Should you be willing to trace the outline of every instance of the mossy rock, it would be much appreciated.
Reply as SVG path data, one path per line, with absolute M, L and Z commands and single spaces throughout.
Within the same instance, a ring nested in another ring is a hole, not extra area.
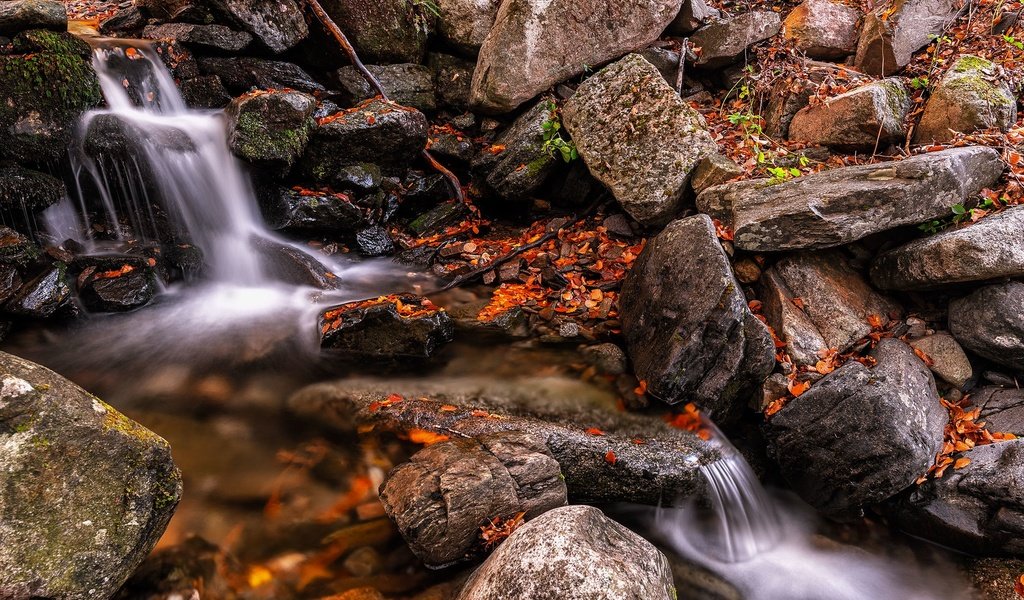
M 235 154 L 251 164 L 281 173 L 286 173 L 304 152 L 312 130 L 315 124 L 312 115 L 316 107 L 316 99 L 308 94 L 292 91 L 258 91 L 236 98 L 229 106 L 227 112 L 231 122 L 230 145 Z
M 971 55 L 961 55 L 950 67 L 934 89 L 926 105 L 914 137 L 916 143 L 947 142 L 955 138 L 958 133 L 970 133 L 990 129 L 1006 131 L 1017 121 L 1017 101 L 996 63 Z
M 66 192 L 63 182 L 59 179 L 50 175 L 18 166 L 0 166 L 0 207 L 9 213 L 16 214 L 23 212 L 30 214 L 41 211 L 58 202 L 63 198 Z

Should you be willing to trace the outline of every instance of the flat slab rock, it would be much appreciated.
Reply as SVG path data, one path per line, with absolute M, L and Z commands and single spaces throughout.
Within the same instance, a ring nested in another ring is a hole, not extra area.
M 111 597 L 153 548 L 171 518 L 182 491 L 180 474 L 172 461 L 168 443 L 54 372 L 14 356 L 0 353 L 0 498 L 0 598 L 50 598 L 77 600 Z
M 66 31 L 68 19 L 64 3 L 56 0 L 14 0 L 0 3 L 0 35 L 9 36 L 28 29 L 43 28 Z
M 765 179 L 734 182 L 711 188 L 698 195 L 697 206 L 701 211 L 721 220 L 733 229 L 737 248 L 753 251 L 772 251 L 827 248 L 846 244 L 878 232 L 923 222 L 948 215 L 952 207 L 993 184 L 1003 172 L 998 152 L 989 148 L 973 146 L 945 150 L 887 163 L 838 168 L 778 183 Z
M 672 502 L 702 492 L 704 484 L 698 466 L 718 460 L 719 450 L 693 433 L 669 427 L 661 418 L 618 411 L 614 395 L 575 380 L 552 377 L 503 380 L 468 378 L 450 378 L 428 381 L 351 379 L 311 386 L 297 392 L 288 402 L 293 413 L 347 432 L 367 427 L 386 432 L 405 432 L 414 428 L 450 436 L 475 438 L 501 431 L 519 431 L 544 444 L 561 467 L 570 497 L 579 501 L 625 501 L 655 505 Z M 398 402 L 387 401 L 393 393 L 404 399 Z

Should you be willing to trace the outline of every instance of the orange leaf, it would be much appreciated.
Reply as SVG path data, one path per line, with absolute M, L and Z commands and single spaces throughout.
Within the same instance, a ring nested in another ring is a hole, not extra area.
M 791 301 L 798 309 L 802 310 L 805 308 L 805 304 L 802 298 L 798 297 L 794 297 Z
M 929 356 L 925 352 L 918 348 L 914 348 L 914 353 L 924 362 L 926 366 L 931 367 L 934 365 L 934 360 Z
M 971 459 L 963 457 L 956 460 L 954 464 L 954 469 L 960 469 L 965 467 L 971 463 Z
M 1014 589 L 1017 595 L 1024 598 L 1024 574 L 1021 574 L 1015 581 L 1014 585 Z
M 791 381 L 788 385 L 788 390 L 794 397 L 798 397 L 808 390 L 811 386 L 810 382 L 806 381 Z
M 455 412 L 457 409 L 457 407 L 453 405 L 448 404 L 440 406 L 440 411 L 443 412 Z
M 638 396 L 642 396 L 646 394 L 647 388 L 647 382 L 644 380 L 639 380 L 639 385 L 632 391 Z
M 609 450 L 605 455 L 605 461 L 614 466 L 617 462 L 617 457 L 613 451 Z
M 595 436 L 601 436 L 605 435 L 603 431 L 602 430 L 597 428 L 592 427 L 587 429 L 585 431 L 588 435 Z

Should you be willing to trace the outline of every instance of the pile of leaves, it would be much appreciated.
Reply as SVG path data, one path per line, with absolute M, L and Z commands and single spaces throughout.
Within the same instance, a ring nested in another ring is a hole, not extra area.
M 944 443 L 933 464 L 925 475 L 916 480 L 919 485 L 931 478 L 940 479 L 951 465 L 955 469 L 961 469 L 971 463 L 971 459 L 963 455 L 976 447 L 1016 439 L 1013 433 L 993 433 L 987 430 L 985 421 L 979 421 L 981 407 L 972 407 L 969 396 L 964 396 L 960 401 L 955 403 L 940 399 L 949 414 L 949 421 L 944 430 Z
M 324 312 L 321 316 L 320 323 L 322 335 L 338 329 L 346 323 L 346 318 L 363 311 L 380 307 L 386 307 L 392 309 L 400 316 L 407 319 L 414 319 L 431 316 L 443 310 L 435 305 L 428 299 L 416 296 L 394 294 L 361 301 L 348 303 L 334 307 Z

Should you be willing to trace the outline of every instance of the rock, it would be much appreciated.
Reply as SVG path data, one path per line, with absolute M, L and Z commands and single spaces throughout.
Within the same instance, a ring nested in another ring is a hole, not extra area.
M 1006 131 L 1017 121 L 1016 99 L 1005 80 L 1000 77 L 1001 71 L 995 63 L 972 55 L 960 55 L 932 91 L 914 135 L 915 143 L 942 143 L 954 139 L 957 133 L 970 133 L 991 129 Z
M 87 44 L 67 33 L 34 30 L 19 34 L 15 40 L 16 47 L 25 54 L 0 55 L 0 158 L 9 158 L 23 163 L 36 164 L 59 160 L 66 152 L 81 114 L 103 102 L 98 82 L 89 60 L 91 52 Z M 53 94 L 54 89 L 62 90 L 60 94 Z
M 32 215 L 46 209 L 64 198 L 66 190 L 62 181 L 50 175 L 15 165 L 16 166 L 0 166 L 0 208 L 7 214 L 17 219 L 16 215 Z
M 979 288 L 967 296 L 951 302 L 949 309 L 949 323 L 950 331 L 959 343 L 976 354 L 1018 371 L 1024 370 L 1024 283 L 1011 281 Z
M 501 113 L 509 112 L 556 84 L 581 74 L 589 67 L 600 65 L 646 46 L 658 38 L 679 11 L 682 0 L 631 0 L 625 3 L 617 0 L 510 0 L 502 3 L 494 25 L 481 48 L 472 86 L 472 104 L 482 112 Z
M 769 269 L 764 278 L 762 299 L 765 317 L 781 339 L 787 343 L 787 350 L 798 365 L 814 365 L 822 358 L 818 353 L 823 350 L 835 349 L 839 353 L 844 353 L 873 330 L 868 321 L 873 314 L 884 322 L 899 317 L 902 311 L 898 304 L 874 291 L 860 274 L 854 270 L 839 251 L 819 253 L 806 252 L 785 257 Z
M 624 351 L 617 345 L 613 343 L 602 343 L 591 346 L 586 346 L 581 349 L 581 353 L 585 359 L 601 373 L 616 376 L 625 374 L 628 369 L 628 360 Z
M 948 469 L 941 479 L 931 479 L 904 496 L 889 509 L 890 517 L 900 529 L 951 548 L 977 555 L 1019 555 L 1024 553 L 1024 438 L 977 447 L 963 455 L 972 462 L 962 469 Z
M 684 0 L 678 16 L 668 25 L 666 33 L 676 36 L 687 36 L 697 30 L 706 23 L 721 17 L 721 12 L 710 6 L 703 0 Z
M 667 600 L 677 598 L 670 566 L 664 555 L 646 540 L 605 516 L 600 510 L 587 506 L 570 506 L 550 511 L 519 528 L 500 545 L 466 583 L 456 600 L 558 600 L 568 598 L 640 598 L 654 600 Z
M 146 25 L 146 19 L 139 8 L 134 5 L 125 7 L 121 7 L 111 16 L 100 23 L 99 30 L 101 34 L 109 36 L 119 34 L 123 34 L 140 30 Z
M 391 358 L 431 358 L 440 347 L 455 339 L 451 319 L 444 310 L 435 306 L 427 299 L 414 296 L 396 296 L 339 305 L 326 310 L 320 315 L 321 348 L 348 356 Z
M 325 91 L 324 86 L 317 82 L 300 67 L 292 63 L 248 57 L 229 57 L 225 58 L 207 57 L 200 57 L 197 64 L 203 75 L 217 75 L 232 94 L 239 95 L 258 89 L 268 90 L 285 88 L 314 95 Z
M 179 544 L 159 550 L 150 555 L 117 593 L 114 600 L 136 600 L 143 598 L 154 600 L 188 599 L 205 595 L 216 598 L 232 598 L 234 593 L 226 577 L 228 573 L 241 572 L 237 564 L 218 547 L 201 538 L 193 536 Z
M 871 355 L 878 363 L 871 369 L 857 361 L 848 362 L 819 381 L 797 398 L 789 401 L 768 423 L 769 450 L 779 465 L 782 474 L 804 500 L 827 514 L 854 516 L 861 507 L 886 500 L 914 483 L 915 479 L 926 472 L 943 444 L 943 431 L 949 417 L 941 404 L 930 372 L 907 345 L 889 337 L 881 340 Z
M 1019 437 L 1024 437 L 1024 392 L 1017 388 L 1002 388 L 995 386 L 987 386 L 972 390 L 970 398 L 972 404 L 981 408 L 979 421 L 985 421 L 990 432 L 996 432 L 1011 433 Z
M 437 109 L 437 100 L 434 90 L 433 74 L 428 68 L 421 65 L 406 63 L 380 66 L 370 65 L 366 67 L 378 80 L 390 99 L 398 104 L 411 107 L 424 112 L 430 112 Z M 350 106 L 355 105 L 379 95 L 354 66 L 345 66 L 336 72 L 341 88 L 341 101 Z
M 50 29 L 63 32 L 67 30 L 68 20 L 67 12 L 63 2 L 55 0 L 9 0 L 0 3 L 0 35 L 11 36 L 29 29 Z
M 997 153 L 985 147 L 963 147 L 920 155 L 896 162 L 838 168 L 779 183 L 765 179 L 734 182 L 708 189 L 697 197 L 697 208 L 732 227 L 737 248 L 753 251 L 772 251 L 831 247 L 849 243 L 875 233 L 949 215 L 952 207 L 994 183 L 1001 174 L 1002 166 Z
M 926 290 L 956 283 L 991 280 L 1024 275 L 1024 247 L 1018 234 L 1024 226 L 1024 207 L 1010 207 L 1004 212 L 989 216 L 965 228 L 952 229 L 908 243 L 880 254 L 873 264 L 870 272 L 872 281 L 879 288 L 897 290 Z
M 168 523 L 181 494 L 181 477 L 172 460 L 168 443 L 52 371 L 8 354 L 0 354 L 2 385 L 0 392 L 0 472 L 4 473 L 5 485 L 0 488 L 0 539 L 0 589 L 11 598 L 65 598 L 71 600 L 111 597 L 153 548 Z
M 495 21 L 501 0 L 438 0 L 437 4 L 440 15 L 438 21 L 438 33 L 451 46 L 467 56 L 474 57 L 478 52 Z
M 4 308 L 5 312 L 16 315 L 35 318 L 49 318 L 68 305 L 72 296 L 72 290 L 67 277 L 67 265 L 58 262 L 49 267 L 25 284 L 7 303 Z
M 408 228 L 419 237 L 439 229 L 458 223 L 467 211 L 465 204 L 455 201 L 450 201 L 438 205 L 417 217 L 409 223 Z
M 339 283 L 337 275 L 330 271 L 327 266 L 317 260 L 311 255 L 296 245 L 268 237 L 254 237 L 251 242 L 253 248 L 262 256 L 263 268 L 272 279 L 298 286 L 307 286 L 323 290 L 337 289 Z
M 834 0 L 806 0 L 793 9 L 783 22 L 783 36 L 808 57 L 820 59 L 841 59 L 856 52 L 860 30 L 861 11 L 854 7 Z
M 191 47 L 212 49 L 228 52 L 237 52 L 242 50 L 250 44 L 253 38 L 248 33 L 236 31 L 221 25 L 199 25 L 183 23 L 168 23 L 160 25 L 153 25 L 146 27 L 143 33 L 143 38 L 156 40 L 165 39 L 173 40 Z
M 567 491 L 559 466 L 544 444 L 525 434 L 514 432 L 498 432 L 473 439 L 457 439 L 434 444 L 416 453 L 410 460 L 393 469 L 381 487 L 380 498 L 386 512 L 395 523 L 415 554 L 430 567 L 442 567 L 474 557 L 483 552 L 480 525 L 496 518 L 505 520 L 523 512 L 526 521 L 567 503 Z
M 911 341 L 910 345 L 924 354 L 934 362 L 928 365 L 934 374 L 958 389 L 962 389 L 973 375 L 971 363 L 961 347 L 953 337 L 945 332 L 939 332 Z
M 364 62 L 371 64 L 406 63 L 421 63 L 424 57 L 429 30 L 427 17 L 419 6 L 407 0 L 325 0 L 320 3 L 350 40 Z
M 29 240 L 16 231 L 6 226 L 0 225 L 0 263 L 9 264 L 24 265 L 36 259 L 40 254 L 40 250 Z
M 706 156 L 699 162 L 692 175 L 691 186 L 697 194 L 708 188 L 725 183 L 744 174 L 743 169 L 728 157 L 718 153 L 713 153 Z
M 774 345 L 765 325 L 752 314 L 716 235 L 712 220 L 703 214 L 673 222 L 647 244 L 624 281 L 620 299 L 622 326 L 628 352 L 638 377 L 647 383 L 647 394 L 673 404 L 691 400 L 717 421 L 724 422 L 741 414 L 746 395 L 761 384 L 774 367 Z
M 831 98 L 821 104 L 808 106 L 797 112 L 790 124 L 789 139 L 848 151 L 863 150 L 868 151 L 902 141 L 907 135 L 906 119 L 912 104 L 908 89 L 901 79 L 893 78 L 868 84 Z
M 231 24 L 252 34 L 259 43 L 274 53 L 280 53 L 293 47 L 306 38 L 310 33 L 303 14 L 302 6 L 298 0 L 208 0 L 209 6 Z
M 356 245 L 360 253 L 365 256 L 374 257 L 387 255 L 393 253 L 394 249 L 394 244 L 389 233 L 385 228 L 378 225 L 375 225 L 359 231 L 356 235 Z
M 384 101 L 374 99 L 363 103 L 352 109 L 340 112 L 321 120 L 312 137 L 304 161 L 304 166 L 315 180 L 329 183 L 342 168 L 361 163 L 370 163 L 385 167 L 398 167 L 406 165 L 419 155 L 426 145 L 428 133 L 427 119 L 421 112 Z
M 782 27 L 781 18 L 777 13 L 762 10 L 748 12 L 732 17 L 716 20 L 703 27 L 690 37 L 691 44 L 702 49 L 695 65 L 707 69 L 717 69 L 738 61 L 745 53 L 749 46 L 772 37 L 779 33 Z
M 8 264 L 0 264 L 0 303 L 4 303 L 12 297 L 22 285 L 22 280 L 20 274 L 15 266 Z
M 445 54 L 431 53 L 428 58 L 428 65 L 434 74 L 435 90 L 442 103 L 450 107 L 462 110 L 467 108 L 470 104 L 472 79 L 475 66 L 473 62 Z
M 307 387 L 288 400 L 292 411 L 345 432 L 372 429 L 385 432 L 406 432 L 413 427 L 456 438 L 477 437 L 501 431 L 520 431 L 546 446 L 561 467 L 570 496 L 577 501 L 611 502 L 624 501 L 654 505 L 672 503 L 703 491 L 704 482 L 698 467 L 718 459 L 718 447 L 701 439 L 696 433 L 670 427 L 661 417 L 618 411 L 616 394 L 573 379 L 556 377 L 466 378 L 347 380 Z M 385 401 L 393 393 L 408 399 L 398 403 Z
M 310 190 L 280 188 L 277 193 L 261 202 L 261 208 L 268 225 L 275 230 L 286 229 L 296 231 L 313 231 L 321 233 L 353 233 L 362 229 L 371 224 L 369 211 L 355 203 L 350 196 L 342 193 L 324 191 L 318 192 Z
M 956 3 L 952 0 L 894 0 L 879 5 L 865 16 L 857 49 L 855 65 L 861 72 L 878 77 L 892 75 L 908 64 L 914 53 L 932 41 L 932 36 L 942 33 L 957 11 Z
M 625 211 L 642 224 L 650 225 L 664 224 L 677 213 L 692 173 L 702 159 L 717 150 L 702 116 L 680 99 L 655 68 L 640 56 L 633 54 L 611 65 L 585 81 L 562 109 L 564 123 L 593 176 L 609 187 Z
M 315 124 L 312 118 L 316 105 L 316 99 L 308 94 L 292 91 L 256 91 L 237 98 L 227 107 L 226 114 L 229 120 L 229 145 L 235 155 L 256 167 L 278 173 L 287 173 L 304 152 Z
M 1015 590 L 1016 581 L 1024 570 L 1024 561 L 1010 559 L 988 558 L 972 559 L 961 559 L 961 569 L 969 578 L 975 592 L 974 600 L 1017 600 L 1020 596 Z
M 225 108 L 233 99 L 226 89 L 219 77 L 214 75 L 208 75 L 181 81 L 180 88 L 183 98 L 188 106 L 195 109 L 218 109 Z
M 145 258 L 133 257 L 101 257 L 83 271 L 78 280 L 79 296 L 87 309 L 97 312 L 120 312 L 133 310 L 149 303 L 155 296 L 160 288 L 156 272 Z
M 810 99 L 818 91 L 819 84 L 809 78 L 795 76 L 791 78 L 781 79 L 773 84 L 768 95 L 768 104 L 763 114 L 764 124 L 764 132 L 770 136 L 779 139 L 788 137 L 791 123 L 796 114 L 801 110 L 809 105 Z M 812 71 L 809 75 L 816 76 L 816 72 Z
M 550 154 L 544 144 L 544 123 L 557 119 L 554 102 L 546 96 L 503 131 L 489 148 L 482 150 L 473 163 L 474 170 L 486 173 L 485 180 L 490 189 L 505 200 L 520 200 L 528 197 L 540 188 L 557 167 L 559 159 Z M 499 152 L 493 152 L 492 148 L 505 148 Z

